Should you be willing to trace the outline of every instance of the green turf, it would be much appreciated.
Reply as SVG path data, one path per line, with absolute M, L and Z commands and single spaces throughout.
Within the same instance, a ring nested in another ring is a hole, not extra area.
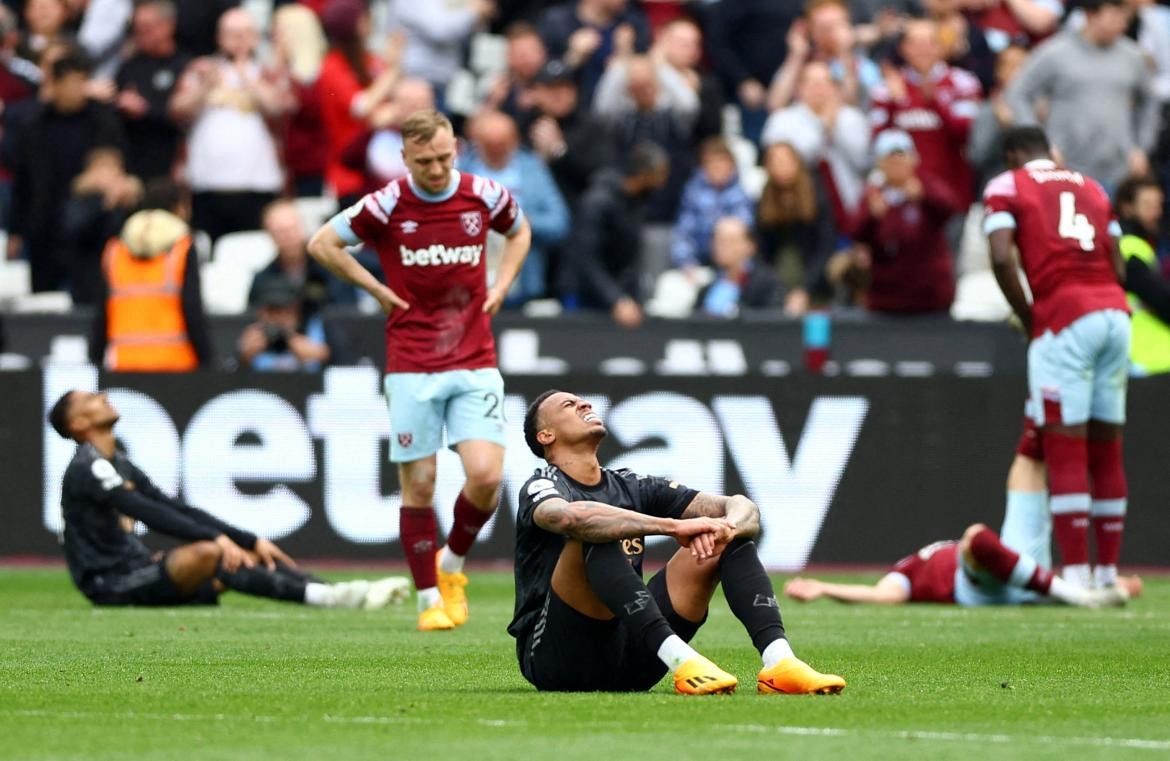
M 961 609 L 950 607 L 857 608 L 825 602 L 782 606 L 796 651 L 813 665 L 845 675 L 850 687 L 839 697 L 757 696 L 753 689 L 758 657 L 720 596 L 695 645 L 739 678 L 744 689 L 731 697 L 687 698 L 672 695 L 666 681 L 648 695 L 537 695 L 517 673 L 512 640 L 503 632 L 513 605 L 509 574 L 473 575 L 471 623 L 453 633 L 415 633 L 413 605 L 379 612 L 326 611 L 229 595 L 218 609 L 95 610 L 75 593 L 61 570 L 0 570 L 0 759 L 256 759 L 471 761 L 475 759 L 637 759 L 822 757 L 857 758 L 1158 758 L 1170 757 L 1170 580 L 1147 580 L 1146 594 L 1125 610 Z

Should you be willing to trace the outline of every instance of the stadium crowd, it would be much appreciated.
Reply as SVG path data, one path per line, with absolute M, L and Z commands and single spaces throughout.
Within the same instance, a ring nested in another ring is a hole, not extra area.
M 453 118 L 461 141 L 458 168 L 497 180 L 516 196 L 532 226 L 532 250 L 506 306 L 605 311 L 630 328 L 650 315 L 732 317 L 747 308 L 798 317 L 815 307 L 1000 319 L 1008 314 L 989 271 L 979 198 L 985 182 L 1003 169 L 999 137 L 1010 124 L 1044 123 L 1064 163 L 1124 195 L 1126 232 L 1146 244 L 1130 261 L 1130 278 L 1155 322 L 1170 322 L 1170 261 L 1162 212 L 1170 161 L 1170 8 L 1143 0 L 961 0 L 451 0 L 302 0 L 6 0 L 0 7 L 0 213 L 10 261 L 27 261 L 32 291 L 68 291 L 76 304 L 99 304 L 110 296 L 107 241 L 123 240 L 130 251 L 171 249 L 186 230 L 193 232 L 175 283 L 188 297 L 182 310 L 255 311 L 260 319 L 240 337 L 239 356 L 256 368 L 285 366 L 276 354 L 294 355 L 293 366 L 316 366 L 330 358 L 319 310 L 361 300 L 304 255 L 309 233 L 330 214 L 404 173 L 399 126 L 408 113 L 435 105 Z M 168 233 L 130 224 L 141 211 L 165 211 Z M 298 311 L 273 331 L 272 313 Z

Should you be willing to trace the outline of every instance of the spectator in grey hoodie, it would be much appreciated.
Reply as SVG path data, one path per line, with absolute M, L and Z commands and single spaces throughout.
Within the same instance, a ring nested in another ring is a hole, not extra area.
M 1137 44 L 1124 36 L 1131 14 L 1124 0 L 1084 0 L 1085 22 L 1081 31 L 1067 31 L 1037 47 L 1006 93 L 1007 100 L 1019 124 L 1037 123 L 1035 108 L 1040 99 L 1046 99 L 1050 107 L 1045 126 L 1051 141 L 1069 167 L 1096 178 L 1111 189 L 1128 173 L 1142 174 L 1149 170 L 1148 152 L 1154 144 L 1159 122 L 1158 106 L 1150 87 L 1152 75 Z

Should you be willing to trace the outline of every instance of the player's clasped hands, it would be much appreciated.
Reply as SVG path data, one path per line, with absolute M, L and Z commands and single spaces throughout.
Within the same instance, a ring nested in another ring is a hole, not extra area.
M 220 547 L 222 554 L 221 564 L 224 570 L 230 573 L 235 572 L 242 565 L 248 568 L 255 567 L 255 562 L 248 553 L 225 534 L 220 534 L 214 541 Z
M 724 518 L 697 517 L 678 521 L 674 535 L 681 546 L 689 548 L 693 557 L 700 563 L 714 556 L 718 548 L 734 539 L 736 532 L 735 524 Z

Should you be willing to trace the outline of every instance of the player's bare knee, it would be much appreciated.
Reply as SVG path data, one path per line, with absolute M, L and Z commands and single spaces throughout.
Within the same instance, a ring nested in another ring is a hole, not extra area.
M 222 549 L 214 541 L 201 541 L 193 544 L 190 547 L 194 554 L 194 564 L 199 570 L 208 576 L 212 575 L 218 570 L 222 555 Z
M 471 471 L 467 473 L 465 488 L 468 495 L 477 505 L 490 504 L 490 509 L 494 509 L 495 502 L 494 498 L 498 493 L 502 480 L 502 473 L 496 469 L 487 469 L 479 471 Z

